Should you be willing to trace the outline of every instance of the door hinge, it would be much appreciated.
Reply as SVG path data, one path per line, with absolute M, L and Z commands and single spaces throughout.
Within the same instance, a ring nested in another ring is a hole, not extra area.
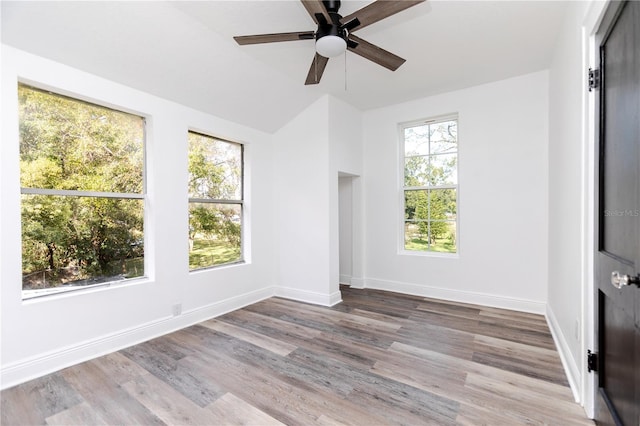
M 600 87 L 600 73 L 599 69 L 595 69 L 589 68 L 588 75 L 588 88 L 590 92 Z
M 592 351 L 588 349 L 587 354 L 587 364 L 588 372 L 592 372 L 593 371 L 597 372 L 598 370 L 598 357 L 597 353 L 590 352 Z

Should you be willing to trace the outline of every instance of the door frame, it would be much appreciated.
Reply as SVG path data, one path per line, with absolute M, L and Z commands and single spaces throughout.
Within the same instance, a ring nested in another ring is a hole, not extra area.
M 581 359 L 579 360 L 581 375 L 581 385 L 580 400 L 589 418 L 595 418 L 595 400 L 597 390 L 596 375 L 587 371 L 587 350 L 598 351 L 596 312 L 595 290 L 596 222 L 597 200 L 595 196 L 598 163 L 599 131 L 599 90 L 588 91 L 588 72 L 590 68 L 597 69 L 600 65 L 600 54 L 596 34 L 612 1 L 601 2 L 592 0 L 585 15 L 582 28 L 582 50 L 583 64 L 582 85 L 584 89 L 582 103 L 583 112 L 582 187 L 582 266 L 582 332 L 581 336 L 582 346 Z

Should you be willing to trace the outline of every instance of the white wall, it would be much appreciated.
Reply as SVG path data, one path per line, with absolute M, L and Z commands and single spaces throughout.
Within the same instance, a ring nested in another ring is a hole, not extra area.
M 593 95 L 586 90 L 587 70 L 590 62 L 595 66 L 595 49 L 589 45 L 607 3 L 599 1 L 570 2 L 551 63 L 549 74 L 549 248 L 548 255 L 549 263 L 547 316 L 576 400 L 582 402 L 589 415 L 593 416 L 593 375 L 586 373 L 586 348 L 593 349 L 593 258 L 594 242 L 593 212 L 594 200 L 593 191 L 595 142 L 593 132 L 594 118 L 588 104 L 593 103 Z
M 363 166 L 363 145 L 362 147 L 363 139 L 362 129 L 363 123 L 363 113 L 339 99 L 329 96 L 329 120 L 328 124 L 330 151 L 330 164 L 332 172 L 337 171 L 354 176 L 358 176 L 362 174 Z
M 329 200 L 330 222 L 330 245 L 331 283 L 333 292 L 339 290 L 340 274 L 340 243 L 350 242 L 350 281 L 355 278 L 354 283 L 362 282 L 364 248 L 363 219 L 361 177 L 363 169 L 362 120 L 362 112 L 334 97 L 329 97 L 329 144 L 330 196 Z M 349 202 L 349 228 L 345 230 L 349 235 L 340 235 L 340 213 L 339 176 L 349 176 L 349 192 L 350 200 L 344 202 Z
M 329 305 L 339 301 L 339 294 L 334 294 L 330 291 L 329 226 L 329 175 L 328 162 L 329 154 L 328 131 L 328 97 L 325 96 L 311 105 L 285 126 L 274 134 L 275 146 L 276 193 L 277 223 L 278 283 L 280 295 L 313 303 Z
M 353 241 L 352 232 L 353 228 L 352 187 L 353 178 L 349 176 L 343 176 L 339 178 L 339 276 L 339 283 L 348 285 L 351 283 L 352 271 L 352 261 Z
M 2 141 L 0 145 L 2 214 L 0 224 L 1 360 L 0 381 L 4 387 L 86 359 L 94 357 L 245 305 L 274 294 L 275 274 L 273 190 L 273 146 L 271 136 L 138 91 L 2 45 Z M 147 116 L 147 156 L 148 205 L 145 222 L 146 243 L 145 252 L 148 278 L 133 283 L 21 301 L 20 214 L 17 91 L 17 79 L 63 93 Z M 187 168 L 186 135 L 189 128 L 246 144 L 246 207 L 247 263 L 193 273 L 188 272 L 187 231 Z M 172 305 L 182 303 L 182 315 L 172 317 Z
M 361 173 L 361 113 L 352 107 L 330 96 L 324 96 L 299 114 L 296 118 L 273 135 L 276 145 L 277 230 L 278 238 L 278 294 L 290 298 L 326 305 L 333 305 L 341 300 L 339 290 L 339 207 L 338 182 L 339 171 L 356 175 Z
M 547 296 L 547 239 L 548 74 L 544 71 L 519 77 L 366 112 L 364 116 L 364 128 L 366 271 L 366 286 L 423 295 L 543 313 Z M 459 113 L 459 256 L 452 258 L 400 254 L 400 224 L 402 220 L 399 160 L 398 123 L 451 113 Z
M 549 316 L 555 324 L 559 340 L 566 345 L 569 377 L 579 375 L 577 362 L 581 346 L 579 330 L 582 308 L 582 202 L 582 166 L 582 94 L 584 89 L 582 75 L 582 36 L 581 25 L 583 2 L 574 2 L 568 6 L 566 21 L 559 36 L 549 75 L 549 115 L 550 137 L 549 160 L 549 245 L 548 305 Z

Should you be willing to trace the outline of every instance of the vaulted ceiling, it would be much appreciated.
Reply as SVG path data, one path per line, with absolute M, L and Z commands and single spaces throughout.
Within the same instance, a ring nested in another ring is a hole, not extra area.
M 2 1 L 2 42 L 15 47 L 251 127 L 269 132 L 275 131 L 324 94 L 330 94 L 362 110 L 370 109 L 489 82 L 548 68 L 567 2 L 551 1 L 457 1 L 429 0 L 361 30 L 356 35 L 406 59 L 406 63 L 393 72 L 351 53 L 330 60 L 319 85 L 305 86 L 304 82 L 314 54 L 313 40 L 242 46 L 237 45 L 231 37 L 239 35 L 315 30 L 315 25 L 300 1 L 186 1 L 166 2 L 94 1 L 80 2 L 48 1 L 42 2 Z M 370 3 L 366 1 L 343 0 L 340 12 L 345 16 Z

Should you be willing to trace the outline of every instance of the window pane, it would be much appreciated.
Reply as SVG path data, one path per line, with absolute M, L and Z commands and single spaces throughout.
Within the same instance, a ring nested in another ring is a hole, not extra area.
M 189 265 L 191 270 L 213 266 L 242 260 L 241 247 L 242 206 L 237 204 L 197 203 L 190 203 L 189 210 Z
M 409 190 L 404 192 L 405 194 L 405 219 L 414 220 L 419 219 L 424 220 L 428 219 L 428 196 L 426 190 Z
M 405 158 L 404 186 L 425 186 L 429 185 L 430 169 L 428 156 L 417 156 L 415 157 L 409 157 Z
M 19 84 L 20 153 L 21 187 L 34 188 L 128 193 L 143 193 L 144 133 L 144 121 L 141 117 L 43 91 Z
M 53 290 L 68 290 L 109 281 L 144 276 L 143 213 L 143 200 L 39 195 L 23 194 L 21 206 L 22 222 L 22 250 L 23 296 L 28 297 Z
M 404 192 L 405 196 L 405 219 L 414 221 L 429 220 L 455 220 L 457 212 L 457 204 L 456 189 L 437 189 L 435 190 L 408 190 Z
M 188 136 L 189 144 L 189 198 L 237 200 L 242 200 L 242 145 L 219 140 L 209 136 L 189 132 Z
M 404 246 L 405 250 L 435 252 L 456 253 L 457 249 L 456 244 L 456 221 L 421 221 L 415 222 L 409 221 L 405 221 L 405 225 Z
M 430 247 L 430 251 L 456 253 L 456 222 L 452 221 L 434 221 L 430 223 L 430 234 L 431 240 Z
M 453 185 L 457 184 L 457 154 L 441 154 L 443 155 L 421 156 L 409 157 L 405 158 L 404 186 L 424 186 Z
M 420 155 L 429 155 L 429 125 L 422 125 L 420 126 L 410 127 L 404 129 L 404 138 L 405 156 Z
M 405 222 L 404 250 L 421 251 L 429 251 L 428 233 L 429 226 L 428 222 L 407 222 Z
M 431 143 L 430 148 L 430 154 L 451 153 L 455 152 L 457 149 L 457 121 L 453 120 L 439 123 L 432 124 L 430 127 L 430 139 Z
M 429 219 L 434 220 L 455 220 L 457 212 L 457 204 L 456 189 L 437 189 L 429 191 Z
M 434 155 L 430 156 L 429 177 L 429 182 L 433 185 L 444 185 L 457 184 L 457 154 L 443 154 L 441 155 Z

